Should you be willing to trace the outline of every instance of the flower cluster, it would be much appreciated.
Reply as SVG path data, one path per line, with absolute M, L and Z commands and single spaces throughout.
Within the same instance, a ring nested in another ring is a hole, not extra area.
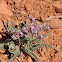
M 50 30 L 49 24 L 45 23 L 41 23 L 37 21 L 38 20 L 34 18 L 34 17 L 30 15 L 28 16 L 30 20 L 30 23 L 28 24 L 27 25 L 25 20 L 24 22 L 19 24 L 18 27 L 19 28 L 16 28 L 12 21 L 10 21 L 11 25 L 8 29 L 7 22 L 4 23 L 4 25 L 6 32 L 9 36 L 10 36 L 12 37 L 8 37 L 4 42 L 5 43 L 1 43 L 0 46 L 3 46 L 1 47 L 0 48 L 1 49 L 7 49 L 10 54 L 9 55 L 10 58 L 8 62 L 9 62 L 15 59 L 15 58 L 20 56 L 21 55 L 22 57 L 22 53 L 20 52 L 26 53 L 32 57 L 37 61 L 35 62 L 42 62 L 40 61 L 39 61 L 37 57 L 34 53 L 33 51 L 38 50 L 38 48 L 40 48 L 42 46 L 48 47 L 52 49 L 53 49 L 50 45 L 43 43 L 45 42 L 44 37 L 51 35 L 49 34 L 51 33 L 44 34 L 45 32 L 44 31 L 48 32 L 46 31 Z
M 13 30 L 13 36 L 12 37 L 14 40 L 19 39 L 19 38 L 24 36 L 24 34 L 19 30 Z
M 33 35 L 34 37 L 34 34 L 36 39 L 43 39 L 43 35 L 40 35 L 43 33 L 41 33 L 43 30 L 46 31 L 51 29 L 47 23 L 43 23 L 39 24 L 36 22 L 35 23 L 35 18 L 33 16 L 29 15 L 29 18 L 31 22 L 30 24 L 23 26 L 22 31 L 22 32 L 19 30 L 16 31 L 15 29 L 12 37 L 13 39 L 17 39 L 23 37 L 23 36 L 27 37 L 31 35 Z M 40 28 L 39 26 L 40 24 Z M 25 33 L 26 33 L 26 34 L 25 35 Z
M 46 27 L 48 31 L 49 30 L 51 29 L 47 23 L 43 23 L 40 25 L 42 30 L 44 28 Z

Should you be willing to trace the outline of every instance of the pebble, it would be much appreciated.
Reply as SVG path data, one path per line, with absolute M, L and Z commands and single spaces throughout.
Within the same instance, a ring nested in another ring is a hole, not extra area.
M 52 19 L 49 24 L 51 28 L 55 29 L 62 28 L 62 21 L 59 20 L 61 19 Z
M 60 13 L 62 13 L 62 3 L 59 2 L 61 1 L 56 1 L 58 2 L 53 3 L 53 7 L 56 9 L 54 10 Z
M 0 5 L 0 14 L 5 14 L 6 15 L 13 16 L 13 14 L 8 8 L 7 4 L 5 2 L 1 2 Z

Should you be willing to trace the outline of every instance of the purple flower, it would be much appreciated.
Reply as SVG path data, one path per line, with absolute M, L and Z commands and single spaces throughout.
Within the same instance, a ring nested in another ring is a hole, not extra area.
M 36 23 L 33 25 L 36 27 L 38 27 L 38 24 Z
M 43 39 L 43 36 L 42 35 L 38 35 L 37 38 L 39 39 Z
M 51 29 L 48 25 L 48 30 L 52 30 Z
M 31 29 L 35 29 L 35 27 L 33 26 L 31 26 Z
M 12 38 L 15 39 L 16 39 L 16 36 L 13 34 Z
M 19 30 L 13 30 L 13 33 L 12 38 L 15 40 L 20 38 L 21 36 L 22 38 L 24 34 Z
M 40 25 L 41 29 L 43 29 L 46 25 L 46 23 L 43 23 Z
M 32 15 L 29 15 L 29 19 L 30 19 L 32 23 L 33 21 L 34 23 L 35 19 Z
M 28 15 L 30 20 L 34 17 L 32 15 Z
M 51 28 L 50 29 L 49 24 L 45 23 L 43 23 L 40 25 L 41 29 L 46 28 L 45 30 L 50 30 Z
M 33 24 L 34 23 L 29 24 L 32 26 Z
M 43 29 L 43 25 L 40 25 L 41 29 Z
M 21 31 L 20 33 L 22 38 L 24 35 Z
M 41 34 L 41 39 L 43 39 L 43 36 Z
M 23 27 L 23 31 L 26 32 L 28 32 L 26 28 L 27 27 Z
M 33 34 L 37 32 L 37 30 L 35 26 L 31 26 L 31 30 Z
M 14 33 L 16 30 L 13 30 Z
M 18 36 L 14 34 L 13 34 L 12 38 L 15 40 L 19 38 L 19 36 Z
M 32 22 L 36 21 L 35 20 L 34 16 L 32 19 Z

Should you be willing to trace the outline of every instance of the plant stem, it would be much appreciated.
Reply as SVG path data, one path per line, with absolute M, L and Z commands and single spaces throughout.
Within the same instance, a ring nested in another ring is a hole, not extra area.
M 21 46 L 20 41 L 20 37 L 19 40 L 19 55 L 20 53 L 20 44 Z
M 19 48 L 20 46 L 20 37 L 19 39 Z

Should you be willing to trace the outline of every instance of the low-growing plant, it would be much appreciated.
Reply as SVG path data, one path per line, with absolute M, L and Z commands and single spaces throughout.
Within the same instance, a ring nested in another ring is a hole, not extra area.
M 19 29 L 15 28 L 15 26 L 12 21 L 10 21 L 11 25 L 8 29 L 7 22 L 4 23 L 4 25 L 6 32 L 9 36 L 4 42 L 5 43 L 0 43 L 0 49 L 7 49 L 7 50 L 10 54 L 10 59 L 7 61 L 9 62 L 13 60 L 17 57 L 23 55 L 20 53 L 24 52 L 22 53 L 26 53 L 36 60 L 38 62 L 40 62 L 37 57 L 34 53 L 35 50 L 39 50 L 37 49 L 40 48 L 42 46 L 48 47 L 52 49 L 52 47 L 50 45 L 43 43 L 47 41 L 43 40 L 45 39 L 43 38 L 47 36 L 51 34 L 50 33 L 46 34 L 41 34 L 45 31 L 51 30 L 50 29 L 50 28 L 48 24 L 47 23 L 43 23 L 39 24 L 36 22 L 34 17 L 30 15 L 29 14 L 29 18 L 31 22 L 31 23 L 27 25 L 25 20 L 24 22 L 19 24 Z

